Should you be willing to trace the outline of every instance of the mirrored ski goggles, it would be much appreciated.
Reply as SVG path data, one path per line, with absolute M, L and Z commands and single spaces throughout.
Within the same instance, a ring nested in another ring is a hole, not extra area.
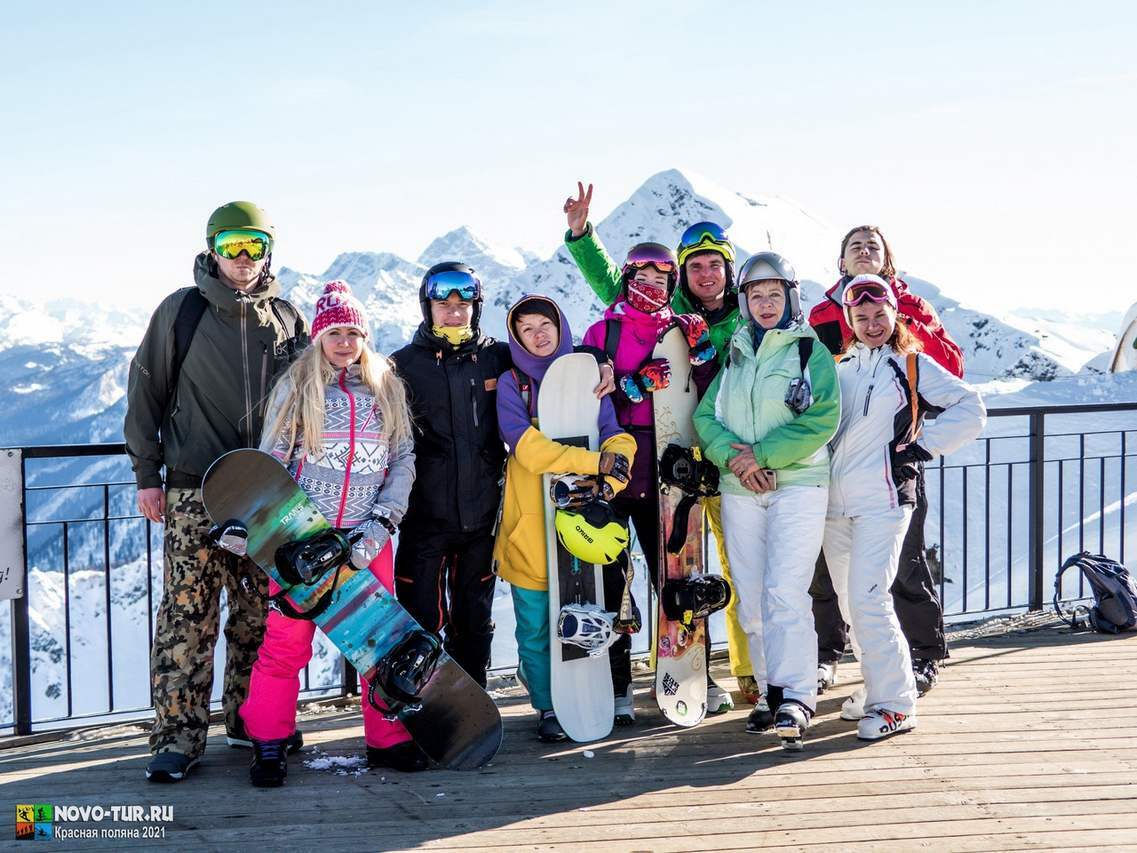
M 692 225 L 681 236 L 677 252 L 680 264 L 684 263 L 690 255 L 703 251 L 716 251 L 723 255 L 726 260 L 733 262 L 735 258 L 734 248 L 725 230 L 714 222 L 700 222 Z
M 636 271 L 643 270 L 649 268 L 654 268 L 658 271 L 666 274 L 670 273 L 674 270 L 676 265 L 670 259 L 666 260 L 638 260 L 629 260 L 624 268 Z
M 869 283 L 861 283 L 847 287 L 843 297 L 843 305 L 847 308 L 854 307 L 868 301 L 877 304 L 886 304 L 895 309 L 897 304 L 895 298 L 887 286 L 883 286 L 870 281 Z
M 231 229 L 218 232 L 213 239 L 213 249 L 220 257 L 230 260 L 235 260 L 243 251 L 252 260 L 257 262 L 272 252 L 272 238 L 267 234 L 258 230 L 246 229 Z
M 467 272 L 450 270 L 432 274 L 426 282 L 426 299 L 446 301 L 451 293 L 457 293 L 459 299 L 466 301 L 475 301 L 481 297 L 481 283 L 477 277 Z

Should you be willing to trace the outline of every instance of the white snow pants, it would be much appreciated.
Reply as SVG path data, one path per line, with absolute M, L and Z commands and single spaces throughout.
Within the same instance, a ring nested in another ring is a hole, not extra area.
M 880 708 L 912 715 L 915 711 L 917 695 L 908 643 L 901 630 L 890 591 L 897 574 L 900 549 L 912 514 L 912 507 L 883 509 L 880 513 L 855 517 L 829 516 L 826 520 L 823 549 L 843 619 L 852 627 L 850 638 L 856 655 L 861 663 L 866 693 L 865 710 Z
M 783 688 L 784 700 L 796 700 L 812 711 L 816 709 L 817 683 L 817 641 L 809 589 L 824 533 L 829 489 L 818 486 L 788 486 L 764 493 L 745 496 L 722 494 L 723 531 L 735 593 L 738 597 L 737 612 L 740 626 L 747 636 L 754 676 L 764 694 L 770 684 Z

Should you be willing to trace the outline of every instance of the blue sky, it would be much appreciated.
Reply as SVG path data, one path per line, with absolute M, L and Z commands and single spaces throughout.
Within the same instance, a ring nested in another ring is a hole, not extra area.
M 787 195 L 840 228 L 865 220 L 880 223 L 909 269 L 979 307 L 1049 306 L 1122 311 L 1137 298 L 1130 276 L 1137 189 L 1137 49 L 1137 12 L 1127 3 L 958 3 L 940 9 L 897 3 L 600 3 L 570 3 L 307 4 L 135 3 L 27 5 L 6 12 L 0 35 L 0 157 L 5 173 L 0 225 L 6 239 L 0 292 L 84 296 L 149 305 L 185 282 L 209 211 L 223 200 L 250 197 L 272 212 L 280 232 L 277 262 L 316 273 L 345 249 L 389 250 L 413 258 L 437 235 L 464 223 L 494 242 L 551 252 L 564 226 L 559 204 L 579 176 L 598 184 L 597 220 L 657 170 L 691 167 L 733 190 Z

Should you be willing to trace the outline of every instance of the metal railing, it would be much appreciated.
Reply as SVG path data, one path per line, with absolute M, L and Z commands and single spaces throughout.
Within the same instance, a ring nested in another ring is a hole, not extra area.
M 1079 406 L 1053 406 L 990 410 L 988 429 L 972 446 L 927 468 L 928 518 L 925 527 L 929 555 L 948 617 L 1016 609 L 1041 609 L 1049 599 L 1048 587 L 1062 558 L 1074 550 L 1098 550 L 1124 562 L 1127 536 L 1128 461 L 1137 453 L 1131 433 L 1137 433 L 1137 402 Z M 111 590 L 117 569 L 129 564 L 144 572 L 143 591 L 134 590 L 136 608 L 145 597 L 146 649 L 153 642 L 153 617 L 157 600 L 154 574 L 161 571 L 157 530 L 134 509 L 134 482 L 126 468 L 123 444 L 21 447 L 24 566 L 23 596 L 9 602 L 7 625 L 0 617 L 0 639 L 8 628 L 11 682 L 4 685 L 0 666 L 0 693 L 11 697 L 10 717 L 0 713 L 0 730 L 18 733 L 117 718 L 139 718 L 149 713 L 149 703 L 117 701 L 116 634 L 130 627 Z M 104 645 L 105 704 L 78 712 L 74 700 L 75 639 L 97 636 Z M 101 608 L 89 608 L 102 622 L 83 624 L 76 635 L 71 589 L 78 572 L 102 574 Z M 52 713 L 33 714 L 33 651 L 63 668 L 57 680 L 40 691 L 56 695 Z M 96 457 L 118 466 L 112 479 L 70 482 L 66 464 Z M 304 693 L 355 693 L 357 686 L 341 663 L 334 681 L 313 686 L 305 670 Z M 1081 578 L 1064 580 L 1063 598 L 1084 598 Z M 58 599 L 31 584 L 32 574 L 55 581 Z M 62 636 L 53 636 L 43 615 L 53 616 Z M 1094 423 L 1077 430 L 1073 422 L 1093 415 Z M 47 466 L 28 482 L 29 464 Z M 119 535 L 131 526 L 142 529 L 141 536 Z M 131 675 L 145 681 L 148 700 L 148 671 Z M 1076 595 L 1064 594 L 1076 583 Z M 1058 429 L 1047 433 L 1048 422 Z

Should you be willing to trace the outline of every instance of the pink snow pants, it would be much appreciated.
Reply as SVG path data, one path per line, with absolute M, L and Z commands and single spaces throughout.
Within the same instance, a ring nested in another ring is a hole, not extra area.
M 316 628 L 315 622 L 290 618 L 274 610 L 269 610 L 265 634 L 252 670 L 248 697 L 239 710 L 249 736 L 257 740 L 271 740 L 287 738 L 296 728 L 297 701 L 300 687 L 299 674 L 312 657 L 312 644 Z M 388 721 L 367 702 L 368 683 L 360 676 L 363 698 L 361 703 L 366 745 L 371 747 L 386 748 L 412 739 L 405 727 L 399 721 Z M 392 546 L 388 543 L 368 568 L 389 592 L 394 592 Z M 275 594 L 280 588 L 270 580 L 270 594 Z

